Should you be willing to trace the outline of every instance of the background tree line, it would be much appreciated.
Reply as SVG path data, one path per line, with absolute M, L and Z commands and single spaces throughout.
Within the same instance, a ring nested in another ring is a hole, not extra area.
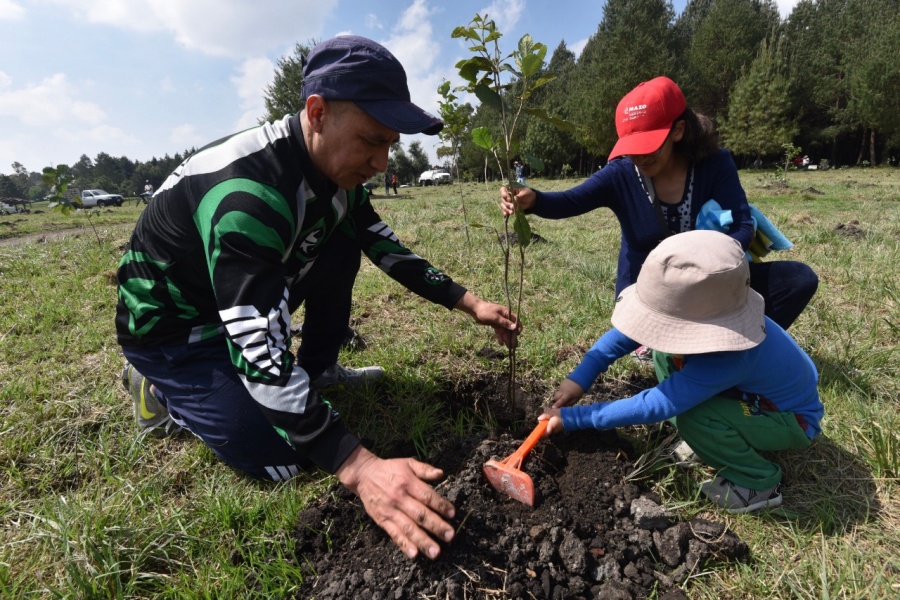
M 575 124 L 575 132 L 566 133 L 535 119 L 525 119 L 523 152 L 542 159 L 546 176 L 588 174 L 602 164 L 616 139 L 613 114 L 619 99 L 640 82 L 665 74 L 681 85 L 690 106 L 716 120 L 722 144 L 733 152 L 740 166 L 773 162 L 781 156 L 783 143 L 798 145 L 817 164 L 827 161 L 831 166 L 897 164 L 900 148 L 900 0 L 800 0 L 788 18 L 781 21 L 775 0 L 690 0 L 677 17 L 669 0 L 607 0 L 602 20 L 578 57 L 561 41 L 545 67 L 558 77 L 535 93 L 536 105 Z M 188 152 L 143 163 L 102 153 L 92 160 L 85 155 L 72 167 L 79 188 L 98 187 L 125 195 L 141 191 L 147 179 L 157 188 Z M 266 114 L 261 121 L 277 119 L 301 109 L 302 58 L 316 42 L 312 39 L 278 61 L 273 81 L 264 93 Z M 401 183 L 414 183 L 431 162 L 419 142 L 411 142 L 406 149 L 400 142 L 392 150 L 387 171 L 397 173 Z M 13 175 L 0 175 L 0 196 L 37 199 L 46 194 L 38 174 L 15 162 Z M 463 134 L 458 140 L 459 171 L 466 178 L 498 177 L 484 151 Z M 496 126 L 498 120 L 490 107 L 463 105 L 469 128 Z M 437 154 L 449 169 L 456 154 L 443 147 Z M 510 81 L 509 89 L 514 92 L 517 81 Z
M 71 188 L 90 189 L 99 188 L 111 193 L 117 193 L 127 197 L 136 196 L 143 192 L 144 186 L 148 180 L 156 190 L 169 175 L 194 149 L 188 149 L 183 154 L 177 153 L 171 157 L 167 154 L 162 158 L 153 158 L 148 162 L 133 161 L 125 157 L 114 157 L 102 152 L 93 159 L 83 154 L 78 161 L 70 167 L 74 178 Z M 42 182 L 40 172 L 29 171 L 22 163 L 12 163 L 13 175 L 0 175 L 0 198 L 7 197 L 38 201 L 50 193 L 48 186 Z
M 733 153 L 741 166 L 773 163 L 781 157 L 785 142 L 801 147 L 814 164 L 845 165 L 899 164 L 900 152 L 900 46 L 900 0 L 801 0 L 787 19 L 781 21 L 775 0 L 689 0 L 678 17 L 668 0 L 607 0 L 602 21 L 578 58 L 562 41 L 546 65 L 558 78 L 537 92 L 537 102 L 550 113 L 558 115 L 576 125 L 575 133 L 566 133 L 534 119 L 527 123 L 522 152 L 542 159 L 547 177 L 573 173 L 586 175 L 603 164 L 616 139 L 614 112 L 620 98 L 639 83 L 664 74 L 680 84 L 691 107 L 711 117 L 717 124 L 721 143 Z M 460 153 L 461 169 L 474 177 L 485 168 L 485 153 L 464 135 Z M 487 106 L 475 107 L 469 127 L 492 126 L 498 119 Z
M 602 21 L 577 60 L 564 41 L 556 48 L 546 67 L 558 78 L 540 91 L 538 100 L 546 110 L 575 124 L 575 134 L 567 134 L 533 119 L 528 125 L 523 152 L 541 158 L 550 177 L 570 171 L 586 175 L 602 164 L 615 142 L 614 110 L 621 97 L 639 83 L 664 74 L 680 84 L 691 107 L 715 119 L 723 143 L 743 166 L 775 161 L 783 154 L 782 143 L 797 144 L 816 164 L 826 160 L 831 166 L 897 164 L 900 153 L 900 39 L 900 2 L 896 0 L 800 0 L 787 20 L 781 21 L 775 0 L 690 0 L 676 18 L 671 2 L 664 0 L 607 0 Z M 483 168 L 485 154 L 471 142 L 462 143 L 462 168 L 472 174 Z M 490 126 L 497 120 L 488 106 L 475 109 L 471 126 Z

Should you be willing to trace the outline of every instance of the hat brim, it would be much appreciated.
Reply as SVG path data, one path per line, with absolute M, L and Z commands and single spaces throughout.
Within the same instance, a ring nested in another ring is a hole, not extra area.
M 655 311 L 644 303 L 638 294 L 636 285 L 631 285 L 620 293 L 611 320 L 613 325 L 624 334 L 642 345 L 664 352 L 675 354 L 693 354 L 713 352 L 745 350 L 759 345 L 765 338 L 764 300 L 755 290 L 749 289 L 747 302 L 734 312 L 708 321 L 691 321 Z
M 608 158 L 608 160 L 627 155 L 643 155 L 650 154 L 657 151 L 664 143 L 671 130 L 671 126 L 664 129 L 660 129 L 635 133 L 619 138 Z
M 411 102 L 399 100 L 379 100 L 377 101 L 354 101 L 358 106 L 370 116 L 382 124 L 396 132 L 404 134 L 413 134 L 422 133 L 428 135 L 435 135 L 441 131 L 444 123 Z

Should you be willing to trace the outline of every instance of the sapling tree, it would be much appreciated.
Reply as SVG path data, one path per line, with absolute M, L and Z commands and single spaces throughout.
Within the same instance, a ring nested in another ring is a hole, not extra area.
M 795 146 L 789 142 L 781 144 L 783 150 L 784 168 L 783 182 L 787 184 L 787 174 L 790 166 L 797 157 L 801 154 L 802 150 L 800 147 Z
M 50 167 L 45 167 L 42 172 L 41 178 L 43 183 L 50 187 L 50 193 L 48 197 L 51 204 L 55 204 L 53 210 L 61 212 L 66 215 L 76 207 L 67 191 L 69 187 L 75 179 L 75 175 L 68 165 L 64 164 L 59 164 L 56 168 Z M 88 221 L 98 241 L 98 245 L 102 246 L 102 242 L 91 218 L 94 210 L 86 212 Z
M 439 110 L 441 119 L 444 123 L 444 127 L 439 134 L 440 138 L 446 145 L 438 149 L 438 158 L 449 153 L 455 167 L 455 175 L 462 205 L 464 222 L 467 242 L 471 242 L 469 234 L 469 222 L 467 209 L 463 192 L 459 166 L 460 160 L 460 148 L 463 137 L 468 130 L 473 109 L 469 104 L 459 104 L 458 97 L 454 94 L 449 81 L 444 80 L 438 88 L 441 99 L 439 103 Z
M 548 46 L 534 41 L 528 33 L 521 37 L 515 50 L 506 56 L 501 52 L 499 41 L 502 36 L 495 23 L 485 15 L 476 14 L 468 25 L 455 28 L 451 37 L 465 39 L 474 56 L 460 61 L 456 64 L 460 77 L 467 83 L 459 89 L 474 94 L 486 108 L 496 113 L 500 139 L 496 141 L 489 127 L 479 127 L 472 130 L 472 139 L 476 145 L 488 151 L 495 161 L 508 189 L 514 194 L 524 186 L 517 182 L 510 167 L 512 159 L 520 154 L 520 127 L 523 115 L 531 115 L 561 128 L 571 130 L 571 124 L 529 104 L 535 91 L 556 78 L 555 74 L 543 71 L 544 60 Z M 497 236 L 504 254 L 504 289 L 509 310 L 521 317 L 522 294 L 524 281 L 525 251 L 532 238 L 531 228 L 522 210 L 517 207 L 513 216 L 513 228 L 515 235 L 510 235 L 509 217 L 504 217 L 504 234 Z M 511 406 L 515 399 L 516 349 L 514 343 L 510 349 L 509 376 L 509 397 Z M 510 262 L 513 244 L 518 250 L 518 283 L 515 291 L 516 301 L 512 302 L 513 292 L 510 283 Z M 543 166 L 537 157 L 527 155 L 521 158 L 534 170 L 542 170 Z

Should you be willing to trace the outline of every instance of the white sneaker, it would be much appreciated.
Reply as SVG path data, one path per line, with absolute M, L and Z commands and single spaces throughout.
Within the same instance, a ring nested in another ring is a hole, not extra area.
M 378 366 L 370 366 L 356 369 L 344 367 L 337 362 L 321 374 L 311 385 L 318 390 L 337 389 L 350 389 L 362 387 L 379 380 L 384 377 L 384 371 L 382 367 Z
M 780 483 L 769 489 L 757 490 L 738 485 L 718 475 L 713 479 L 702 482 L 700 486 L 701 494 L 711 502 L 724 509 L 730 514 L 740 514 L 767 508 L 773 508 L 781 505 L 783 499 Z
M 690 468 L 702 465 L 702 462 L 686 441 L 682 440 L 670 447 L 671 454 L 676 466 L 686 468 Z

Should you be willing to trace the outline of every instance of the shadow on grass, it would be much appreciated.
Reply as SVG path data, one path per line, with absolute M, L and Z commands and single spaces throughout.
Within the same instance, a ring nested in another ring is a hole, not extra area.
M 881 508 L 877 495 L 877 487 L 870 467 L 863 459 L 822 434 L 808 448 L 773 453 L 772 458 L 781 464 L 784 472 L 784 506 L 769 512 L 772 517 L 785 517 L 809 531 L 820 531 L 827 535 L 841 535 L 850 531 L 856 526 L 878 518 Z

